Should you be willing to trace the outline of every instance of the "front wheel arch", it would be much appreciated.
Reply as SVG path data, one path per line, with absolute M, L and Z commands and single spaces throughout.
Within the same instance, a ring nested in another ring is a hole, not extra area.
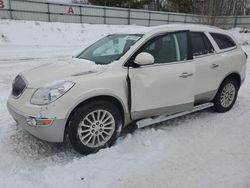
M 81 102 L 72 109 L 67 119 L 64 132 L 64 141 L 66 137 L 68 132 L 70 120 L 72 116 L 79 107 L 88 103 L 99 100 L 102 101 L 107 101 L 113 104 L 119 109 L 120 113 L 122 116 L 123 125 L 124 125 L 125 119 L 125 111 L 123 106 L 121 102 L 116 98 L 112 96 L 104 95 L 100 95 L 102 96 L 98 96 L 92 97 Z

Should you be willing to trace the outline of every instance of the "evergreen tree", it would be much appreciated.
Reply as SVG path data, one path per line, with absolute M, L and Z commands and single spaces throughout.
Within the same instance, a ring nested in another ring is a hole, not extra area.
M 94 5 L 108 6 L 117 7 L 122 7 L 122 5 L 127 3 L 129 1 L 125 0 L 89 0 L 90 3 Z
M 143 8 L 144 5 L 148 4 L 153 1 L 151 0 L 89 0 L 90 3 L 94 5 L 108 6 L 117 7 L 135 8 L 140 9 L 138 8 Z

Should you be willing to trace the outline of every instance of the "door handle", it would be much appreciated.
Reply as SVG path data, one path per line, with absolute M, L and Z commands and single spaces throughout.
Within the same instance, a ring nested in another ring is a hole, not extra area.
M 220 67 L 219 66 L 219 64 L 213 64 L 209 67 L 213 69 Z
M 184 72 L 180 75 L 178 76 L 182 78 L 187 78 L 194 75 L 193 74 L 193 73 Z

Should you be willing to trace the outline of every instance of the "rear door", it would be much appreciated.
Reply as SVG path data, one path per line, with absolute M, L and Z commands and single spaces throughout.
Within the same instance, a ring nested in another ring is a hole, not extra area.
M 136 119 L 149 116 L 165 114 L 165 113 L 172 114 L 178 112 L 190 110 L 193 108 L 194 98 L 194 73 L 195 75 L 194 65 L 189 50 L 188 30 L 179 32 L 165 34 L 154 38 L 149 41 L 132 57 L 132 61 L 138 53 L 147 52 L 154 56 L 155 62 L 153 65 L 147 65 L 129 69 L 129 73 L 131 81 L 131 95 L 132 103 L 131 110 L 133 119 Z
M 190 35 L 192 43 L 194 62 L 196 70 L 195 81 L 195 98 L 196 102 L 204 102 L 211 99 L 214 95 L 216 93 L 217 87 L 219 82 L 222 69 L 221 62 L 220 64 L 220 59 L 216 53 L 214 48 L 204 32 L 190 32 Z

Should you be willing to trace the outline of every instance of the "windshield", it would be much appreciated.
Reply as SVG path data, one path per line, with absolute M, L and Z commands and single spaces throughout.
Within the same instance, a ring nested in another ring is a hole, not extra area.
M 94 62 L 97 64 L 108 64 L 115 60 L 117 60 L 127 52 L 130 48 L 133 45 L 143 36 L 139 34 L 113 34 L 115 35 L 110 35 L 101 39 L 86 49 L 77 56 L 77 58 L 82 59 L 86 59 Z

